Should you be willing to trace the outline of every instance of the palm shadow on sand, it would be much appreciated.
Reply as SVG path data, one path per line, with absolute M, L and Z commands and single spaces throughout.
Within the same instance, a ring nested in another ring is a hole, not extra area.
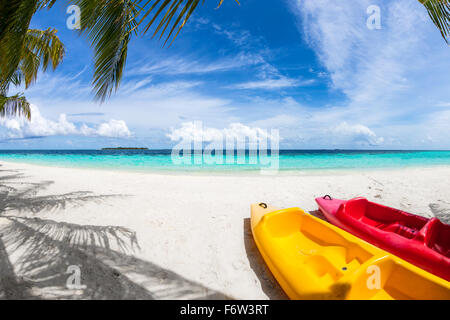
M 38 196 L 39 192 L 49 186 L 52 182 L 29 183 L 21 182 L 22 174 L 15 172 L 11 174 L 1 169 L 0 184 L 0 299 L 228 299 L 225 295 L 212 290 L 152 263 L 138 258 L 132 255 L 140 249 L 135 232 L 121 226 L 104 226 L 82 225 L 39 218 L 38 213 L 46 210 L 63 209 L 70 204 L 78 206 L 91 201 L 100 202 L 112 197 L 121 197 L 125 195 L 96 195 L 91 192 L 85 191 L 54 195 Z M 81 272 L 81 288 L 67 288 L 67 282 L 72 273 L 68 273 L 68 266 L 77 266 Z
M 244 240 L 247 256 L 251 267 L 260 281 L 262 289 L 267 296 L 271 299 L 279 300 L 282 299 L 288 299 L 287 295 L 284 292 L 266 265 L 253 239 L 250 220 L 249 218 L 245 218 L 243 221 Z M 319 209 L 314 211 L 309 211 L 310 214 L 314 216 L 323 220 L 327 221 L 325 217 Z

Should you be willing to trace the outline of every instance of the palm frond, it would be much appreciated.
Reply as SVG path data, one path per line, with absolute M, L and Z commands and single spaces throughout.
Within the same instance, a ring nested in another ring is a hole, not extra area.
M 0 94 L 0 117 L 13 116 L 25 116 L 29 121 L 31 118 L 31 109 L 29 103 L 23 95 L 19 93 L 13 96 L 7 97 L 6 95 Z
M 17 87 L 21 85 L 24 80 L 24 75 L 20 68 L 16 70 L 16 71 L 11 78 L 11 82 L 10 83 Z M 5 91 L 6 92 L 8 90 L 5 90 Z M 7 89 L 9 88 L 5 88 Z
M 220 1 L 217 7 L 215 8 L 218 9 L 219 9 L 223 3 L 224 0 L 220 0 Z M 239 5 L 240 5 L 240 2 L 237 0 L 234 1 Z
M 81 22 L 81 33 L 86 35 L 94 49 L 95 69 L 93 82 L 97 100 L 103 101 L 110 96 L 112 92 L 118 89 L 125 65 L 127 56 L 128 46 L 132 36 L 137 33 L 135 17 L 137 14 L 137 9 L 133 1 L 129 0 L 112 0 L 108 1 L 104 0 L 91 1 L 87 0 L 74 0 L 73 2 L 80 7 L 82 13 Z
M 425 7 L 430 17 L 435 25 L 439 30 L 442 36 L 448 44 L 450 41 L 450 0 L 419 0 Z
M 61 53 L 62 47 L 61 43 L 56 36 L 56 31 L 49 29 L 45 31 L 35 30 L 32 34 L 28 29 L 31 19 L 35 12 L 40 9 L 52 7 L 56 0 L 30 0 L 26 1 L 14 0 L 0 0 L 0 89 L 5 92 L 11 81 L 17 86 L 17 80 L 25 78 L 17 76 L 23 60 L 22 52 L 28 50 L 23 46 L 34 46 L 27 49 L 44 58 L 44 70 L 46 67 L 45 62 L 51 60 L 55 67 L 59 63 L 60 59 L 55 58 Z M 31 59 L 29 53 L 25 52 L 27 55 L 28 65 L 30 65 Z M 53 50 L 53 52 L 48 51 Z
M 29 24 L 33 15 L 40 5 L 51 6 L 56 0 L 40 1 L 22 1 L 10 0 L 6 5 L 6 1 L 0 1 L 0 117 L 11 116 L 25 116 L 29 121 L 31 118 L 31 112 L 29 103 L 21 93 L 11 96 L 7 96 L 10 85 L 20 86 L 24 82 L 27 88 L 36 78 L 40 67 L 45 70 L 52 64 L 53 69 L 61 62 L 64 54 L 64 48 L 61 42 L 56 35 L 56 30 L 48 29 L 44 31 L 40 30 L 28 30 Z
M 87 36 L 94 50 L 95 69 L 93 83 L 97 100 L 103 101 L 113 93 L 119 87 L 126 61 L 129 43 L 133 35 L 137 34 L 139 25 L 149 17 L 151 18 L 145 29 L 145 33 L 159 17 L 160 19 L 153 36 L 160 34 L 160 39 L 168 32 L 164 45 L 173 36 L 172 43 L 176 38 L 197 7 L 201 0 L 73 0 L 69 1 L 79 6 L 82 14 L 81 21 L 81 33 Z M 5 90 L 11 82 L 18 83 L 24 81 L 26 88 L 35 81 L 39 68 L 46 70 L 51 63 L 54 69 L 62 59 L 64 52 L 63 46 L 56 37 L 56 31 L 49 29 L 45 31 L 31 30 L 27 32 L 31 18 L 36 11 L 46 8 L 51 8 L 57 0 L 0 0 L 0 89 Z M 218 0 L 218 7 L 222 6 L 223 0 Z
M 40 69 L 46 71 L 51 64 L 53 70 L 62 62 L 64 55 L 64 46 L 57 36 L 56 34 L 56 30 L 52 29 L 42 30 L 32 29 L 27 31 L 21 51 L 20 56 L 20 62 L 16 70 L 10 77 L 9 82 L 13 83 L 15 86 L 19 86 L 23 81 L 27 89 L 36 79 Z
M 65 49 L 63 44 L 60 40 L 57 35 L 57 30 L 49 28 L 45 30 L 32 29 L 28 30 L 25 38 L 24 45 L 24 49 L 28 50 L 38 57 L 40 64 L 42 67 L 43 71 L 46 71 L 50 63 L 51 64 L 53 71 L 62 61 L 65 53 Z
M 21 77 L 25 82 L 25 87 L 27 88 L 36 80 L 39 69 L 41 62 L 40 57 L 33 52 L 29 48 L 25 47 L 22 50 L 22 54 L 21 61 L 19 65 L 19 70 L 22 76 Z
M 138 25 L 142 24 L 150 16 L 152 16 L 150 20 L 146 25 L 144 32 L 145 34 L 149 30 L 158 18 L 160 18 L 152 37 L 155 37 L 158 33 L 160 34 L 159 39 L 163 37 L 167 30 L 168 34 L 165 40 L 164 45 L 168 42 L 175 30 L 178 30 L 173 37 L 171 44 L 175 40 L 182 29 L 197 7 L 201 0 L 137 0 L 137 4 L 141 5 L 139 15 L 143 14 L 140 18 Z M 216 9 L 220 7 L 224 0 L 220 0 Z M 151 15 L 154 9 L 158 8 L 153 15 Z M 234 0 L 239 4 L 240 4 L 238 0 Z M 205 0 L 201 2 L 204 4 Z
M 20 1 L 21 0 L 2 0 L 0 3 L 0 89 L 7 87 L 12 76 L 13 76 L 17 69 L 21 60 L 21 54 L 24 41 L 31 19 L 37 8 L 38 2 L 37 0 Z
M 48 9 L 52 8 L 52 7 L 56 1 L 57 0 L 39 0 L 38 3 L 37 10 L 44 9 L 44 8 Z

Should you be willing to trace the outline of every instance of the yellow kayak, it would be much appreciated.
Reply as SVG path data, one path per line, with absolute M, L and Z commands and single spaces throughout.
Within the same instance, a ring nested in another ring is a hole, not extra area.
M 450 299 L 450 282 L 429 273 L 336 227 L 297 208 L 279 210 L 264 204 L 252 204 L 251 209 L 251 226 L 254 239 L 260 252 L 269 268 L 287 295 L 292 299 Z

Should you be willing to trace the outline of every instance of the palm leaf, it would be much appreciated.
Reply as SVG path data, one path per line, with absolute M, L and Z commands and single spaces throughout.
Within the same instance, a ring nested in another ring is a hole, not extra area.
M 52 29 L 42 30 L 32 29 L 27 31 L 24 41 L 21 57 L 21 61 L 19 65 L 19 69 L 22 75 L 22 79 L 24 79 L 26 88 L 28 88 L 31 83 L 35 82 L 40 68 L 44 71 L 47 71 L 49 65 L 51 64 L 53 71 L 62 61 L 65 53 L 64 46 L 57 36 L 56 34 L 56 30 Z
M 126 61 L 128 45 L 133 34 L 137 32 L 135 19 L 134 18 L 137 14 L 137 9 L 132 0 L 112 0 L 108 1 L 104 0 L 91 1 L 87 0 L 74 0 L 73 2 L 80 7 L 82 13 L 81 22 L 81 33 L 86 35 L 94 49 L 95 70 L 94 74 L 93 83 L 96 94 L 96 99 L 102 101 L 109 97 L 113 91 L 118 89 Z
M 168 32 L 165 44 L 176 31 L 172 41 L 176 38 L 201 0 L 69 0 L 80 7 L 82 15 L 81 20 L 81 33 L 87 36 L 94 50 L 95 69 L 93 83 L 97 100 L 104 101 L 113 91 L 118 89 L 126 62 L 128 45 L 133 35 L 137 34 L 138 26 L 149 17 L 153 10 L 157 9 L 147 26 L 144 33 L 148 30 L 157 19 L 161 18 L 153 35 L 160 33 L 160 39 Z M 0 0 L 0 88 L 5 92 L 11 82 L 25 82 L 26 87 L 35 81 L 39 68 L 46 70 L 50 63 L 54 69 L 61 60 L 64 52 L 62 45 L 56 41 L 56 33 L 49 29 L 44 33 L 35 31 L 27 32 L 31 18 L 36 11 L 53 6 L 56 0 L 30 0 L 26 1 L 14 0 Z M 218 8 L 222 5 L 223 0 L 219 0 Z
M 10 85 L 20 86 L 24 82 L 27 88 L 36 78 L 40 67 L 46 70 L 51 61 L 53 69 L 61 62 L 64 54 L 64 47 L 56 35 L 56 30 L 48 29 L 44 31 L 38 30 L 28 30 L 31 19 L 36 10 L 46 7 L 51 7 L 56 0 L 30 0 L 26 1 L 12 0 L 0 0 L 0 117 L 11 116 L 13 115 L 24 116 L 29 120 L 31 119 L 31 113 L 30 106 L 23 94 L 17 94 L 13 96 L 7 96 Z
M 140 19 L 138 25 L 143 23 L 159 4 L 159 7 L 145 27 L 144 32 L 145 33 L 149 30 L 158 18 L 160 18 L 152 37 L 154 37 L 159 33 L 160 40 L 164 36 L 166 31 L 169 30 L 166 38 L 164 44 L 165 45 L 172 35 L 175 30 L 178 29 L 173 38 L 171 43 L 175 40 L 182 29 L 200 2 L 200 0 L 146 0 L 142 5 L 138 14 L 145 12 Z M 142 0 L 137 0 L 136 4 L 141 6 Z M 222 5 L 223 0 L 220 0 L 217 7 L 218 8 Z M 201 1 L 204 5 L 205 0 Z M 235 1 L 239 4 L 238 0 Z
M 22 74 L 22 78 L 25 82 L 25 87 L 28 88 L 31 83 L 35 82 L 41 63 L 41 58 L 29 49 L 30 48 L 25 47 L 22 50 L 21 61 L 19 65 L 19 70 Z
M 3 87 L 3 91 L 7 91 L 10 83 L 19 86 L 24 82 L 26 88 L 36 81 L 39 70 L 46 71 L 50 64 L 54 70 L 62 61 L 64 56 L 64 47 L 62 43 L 56 35 L 56 30 L 52 29 L 42 30 L 33 29 L 27 31 L 21 50 L 18 55 L 20 58 L 19 64 L 14 72 Z
M 49 9 L 53 6 L 56 1 L 57 0 L 39 0 L 38 3 L 37 10 L 43 9 L 45 8 Z
M 450 40 L 450 0 L 419 0 L 425 7 L 430 17 L 435 25 L 439 30 L 442 36 L 448 44 Z
M 18 116 L 24 115 L 29 121 L 31 118 L 31 112 L 30 105 L 26 99 L 22 94 L 17 94 L 13 96 L 8 97 L 0 93 L 0 116 L 2 117 L 20 115 Z
M 57 30 L 49 28 L 45 30 L 32 29 L 28 30 L 25 39 L 24 44 L 24 48 L 26 48 L 42 59 L 42 67 L 45 72 L 50 64 L 50 62 L 53 70 L 61 63 L 65 53 L 65 49 L 63 44 L 57 36 Z
M 25 79 L 36 78 L 31 76 L 38 59 L 43 58 L 43 66 L 45 70 L 50 60 L 55 68 L 62 59 L 64 50 L 62 44 L 56 36 L 56 31 L 51 29 L 45 31 L 37 30 L 28 30 L 29 24 L 33 15 L 37 10 L 50 7 L 54 4 L 56 0 L 30 0 L 26 1 L 12 0 L 0 0 L 0 89 L 5 90 L 16 73 L 18 69 L 25 65 L 30 68 L 26 74 Z M 31 63 L 33 59 L 35 63 Z
M 0 89 L 6 88 L 9 84 L 11 77 L 13 76 L 17 69 L 21 60 L 21 54 L 24 41 L 31 19 L 37 8 L 38 2 L 37 0 L 20 1 L 21 0 L 1 0 L 0 3 Z

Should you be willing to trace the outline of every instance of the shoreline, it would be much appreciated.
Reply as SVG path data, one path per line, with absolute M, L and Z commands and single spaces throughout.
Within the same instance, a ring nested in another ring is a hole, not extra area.
M 7 288 L 10 292 L 31 298 L 80 299 L 106 298 L 121 299 L 181 299 L 186 298 L 285 299 L 286 297 L 268 270 L 253 242 L 249 221 L 251 203 L 265 202 L 279 208 L 298 207 L 310 212 L 318 210 L 313 198 L 327 194 L 344 199 L 359 196 L 396 208 L 429 217 L 437 216 L 443 220 L 450 218 L 450 167 L 443 168 L 384 170 L 365 172 L 350 172 L 346 174 L 253 176 L 164 175 L 132 172 L 50 167 L 0 161 L 0 189 L 3 195 L 3 210 L 0 220 L 1 259 L 9 263 L 16 284 Z M 78 265 L 81 271 L 83 290 L 70 290 L 65 288 L 67 265 Z
M 33 166 L 40 167 L 51 168 L 83 170 L 105 172 L 119 172 L 168 176 L 217 176 L 222 177 L 226 176 L 233 177 L 253 177 L 258 176 L 265 177 L 288 176 L 313 176 L 336 175 L 346 175 L 354 173 L 368 174 L 373 172 L 394 171 L 411 170 L 444 169 L 450 168 L 450 164 L 407 165 L 403 166 L 371 167 L 337 168 L 313 168 L 291 169 L 280 169 L 263 173 L 265 168 L 259 169 L 222 169 L 213 170 L 194 168 L 190 170 L 173 168 L 169 169 L 153 169 L 147 168 L 135 169 L 124 167 L 117 167 L 75 166 L 25 162 L 0 159 L 0 165 L 3 163 L 7 164 Z

